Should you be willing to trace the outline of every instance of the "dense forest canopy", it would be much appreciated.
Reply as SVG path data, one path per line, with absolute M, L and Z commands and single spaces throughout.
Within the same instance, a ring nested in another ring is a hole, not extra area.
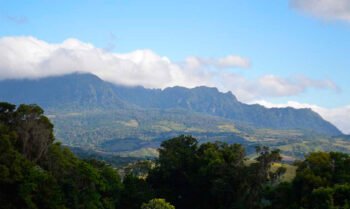
M 296 162 L 297 170 L 295 178 L 288 182 L 281 179 L 286 170 L 284 166 L 272 169 L 273 164 L 282 160 L 279 150 L 256 146 L 256 156 L 254 161 L 248 161 L 245 150 L 241 144 L 230 144 L 223 142 L 209 142 L 200 144 L 196 138 L 182 135 L 162 142 L 159 150 L 159 156 L 153 161 L 145 161 L 130 165 L 131 169 L 121 176 L 115 168 L 103 161 L 94 159 L 79 159 L 69 149 L 54 141 L 53 124 L 43 115 L 44 111 L 37 105 L 21 105 L 17 107 L 8 103 L 0 103 L 0 208 L 12 209 L 19 208 L 44 209 L 87 208 L 156 209 L 193 209 L 266 208 L 277 209 L 288 208 L 292 209 L 307 208 L 333 208 L 341 209 L 349 208 L 350 194 L 350 155 L 343 153 L 314 152 L 306 156 L 305 160 Z

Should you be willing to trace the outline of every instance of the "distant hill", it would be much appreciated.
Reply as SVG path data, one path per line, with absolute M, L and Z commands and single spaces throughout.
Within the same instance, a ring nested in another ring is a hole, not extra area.
M 116 94 L 126 102 L 146 108 L 158 108 L 162 109 L 177 108 L 181 108 L 192 111 L 230 119 L 248 124 L 260 128 L 285 129 L 306 129 L 333 134 L 341 134 L 341 132 L 333 125 L 314 112 L 310 109 L 278 108 L 266 108 L 260 105 L 250 105 L 239 102 L 235 96 L 231 92 L 223 93 L 219 92 L 216 88 L 211 88 L 203 86 L 190 89 L 182 87 L 177 87 L 167 88 L 163 90 L 158 89 L 154 90 L 146 89 L 142 87 L 126 87 L 111 85 L 115 90 Z
M 255 144 L 264 144 L 282 149 L 288 157 L 302 157 L 304 153 L 321 150 L 338 150 L 344 152 L 350 151 L 350 144 L 338 129 L 310 109 L 278 108 L 268 108 L 258 105 L 250 105 L 239 102 L 231 92 L 223 93 L 214 88 L 204 87 L 189 88 L 179 87 L 167 88 L 163 90 L 157 89 L 148 89 L 141 87 L 132 87 L 118 86 L 104 81 L 94 75 L 76 73 L 68 75 L 31 80 L 6 80 L 0 81 L 0 100 L 17 104 L 26 103 L 36 103 L 44 108 L 49 118 L 54 122 L 56 138 L 69 146 L 87 147 L 105 152 L 119 153 L 123 155 L 134 152 L 136 156 L 145 155 L 153 155 L 161 141 L 182 134 L 189 134 L 198 137 L 202 142 L 219 140 L 231 143 L 242 143 L 253 148 L 245 147 L 253 152 Z

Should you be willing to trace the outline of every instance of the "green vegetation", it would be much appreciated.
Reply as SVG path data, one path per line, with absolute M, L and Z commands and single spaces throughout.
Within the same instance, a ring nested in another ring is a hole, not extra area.
M 104 161 L 110 165 L 115 168 L 118 168 L 127 164 L 132 164 L 144 159 L 142 156 L 142 158 L 136 157 L 129 157 L 117 155 L 109 153 L 99 152 L 89 149 L 85 149 L 78 147 L 70 147 L 64 146 L 62 147 L 67 148 L 73 152 L 78 158 L 83 159 L 94 159 Z
M 130 157 L 124 162 L 129 164 L 121 167 L 117 170 L 102 160 L 92 159 L 94 152 L 89 155 L 82 151 L 79 153 L 87 159 L 80 159 L 60 143 L 54 143 L 53 126 L 38 105 L 21 105 L 17 107 L 8 103 L 0 103 L 0 208 L 13 209 L 19 208 L 28 209 L 63 209 L 68 208 L 81 209 L 85 208 L 152 209 L 229 209 L 233 208 L 250 209 L 312 209 L 317 208 L 342 209 L 349 208 L 350 194 L 350 156 L 344 153 L 334 152 L 313 152 L 308 154 L 303 161 L 296 161 L 296 167 L 283 164 L 280 150 L 267 147 L 255 146 L 254 161 L 249 159 L 242 144 L 229 144 L 225 142 L 210 142 L 200 143 L 195 137 L 182 135 L 162 142 L 158 151 L 159 155 L 156 159 L 139 161 Z M 111 160 L 113 157 L 106 155 L 105 159 Z
M 53 126 L 43 114 L 43 110 L 39 107 L 34 105 L 22 105 L 15 109 L 15 106 L 7 103 L 0 103 L 0 197 L 0 207 L 9 209 L 16 208 L 113 208 L 117 205 L 122 187 L 121 179 L 114 169 L 101 161 L 90 160 L 86 161 L 81 160 L 73 155 L 67 148 L 63 149 L 60 143 L 53 143 Z
M 282 160 L 278 150 L 274 150 L 270 151 L 268 147 L 261 148 L 257 147 L 257 152 L 258 156 L 255 163 L 245 164 L 246 156 L 243 147 L 239 144 L 228 144 L 220 142 L 199 144 L 195 138 L 188 136 L 180 136 L 163 142 L 159 151 L 159 155 L 154 168 L 150 170 L 147 180 L 155 189 L 157 196 L 163 197 L 167 200 L 174 204 L 176 208 L 200 208 L 204 209 L 208 208 L 255 208 L 259 207 L 265 185 L 269 182 L 274 183 L 278 181 L 285 170 L 283 167 L 273 172 L 270 169 L 273 163 Z
M 156 153 L 149 150 L 159 148 L 161 141 L 181 134 L 192 135 L 199 139 L 201 143 L 209 142 L 222 141 L 229 143 L 239 143 L 243 144 L 247 150 L 248 155 L 254 154 L 254 146 L 259 145 L 263 146 L 265 145 L 276 149 L 280 149 L 282 154 L 293 159 L 302 159 L 308 152 L 323 151 L 334 151 L 350 153 L 350 141 L 342 136 L 334 136 L 306 130 L 284 130 L 262 129 L 256 128 L 234 121 L 217 117 L 184 111 L 169 110 L 160 112 L 155 110 L 152 112 L 145 112 L 141 110 L 127 111 L 96 111 L 84 113 L 80 115 L 73 114 L 57 114 L 56 117 L 51 119 L 54 123 L 56 128 L 55 135 L 58 140 L 69 146 L 88 147 L 95 150 L 127 156 L 142 157 L 155 157 Z
M 327 208 L 331 209 L 342 208 L 349 208 L 350 194 L 350 158 L 348 154 L 331 152 L 330 153 L 320 152 L 315 152 L 306 156 L 305 160 L 297 163 L 297 169 L 296 176 L 292 182 L 285 182 L 271 189 L 271 191 L 268 195 L 271 202 L 272 203 L 270 208 Z
M 46 109 L 47 116 L 55 125 L 54 133 L 57 141 L 63 142 L 64 146 L 86 148 L 98 153 L 102 153 L 111 156 L 120 155 L 134 157 L 157 157 L 157 152 L 153 151 L 158 148 L 162 141 L 183 134 L 195 136 L 201 143 L 220 141 L 243 144 L 248 155 L 253 155 L 255 145 L 268 146 L 274 149 L 280 149 L 282 154 L 292 160 L 297 158 L 301 159 L 310 152 L 321 151 L 334 151 L 350 153 L 350 141 L 340 133 L 338 129 L 309 109 L 277 108 L 268 109 L 258 105 L 249 105 L 239 102 L 231 92 L 223 93 L 214 88 L 200 87 L 190 89 L 179 87 L 168 88 L 163 90 L 155 89 L 146 89 L 142 87 L 134 87 L 116 86 L 104 81 L 92 74 L 76 74 L 32 80 L 8 80 L 0 81 L 0 101 L 9 101 L 16 104 L 38 104 Z
M 153 199 L 148 202 L 149 203 L 144 203 L 141 207 L 141 209 L 175 209 L 175 207 L 165 201 L 165 199 Z
M 278 168 L 283 167 L 287 170 L 286 171 L 282 176 L 281 181 L 285 182 L 289 182 L 292 181 L 296 174 L 296 171 L 297 167 L 293 165 L 278 163 L 274 163 L 272 166 L 271 171 L 276 171 Z

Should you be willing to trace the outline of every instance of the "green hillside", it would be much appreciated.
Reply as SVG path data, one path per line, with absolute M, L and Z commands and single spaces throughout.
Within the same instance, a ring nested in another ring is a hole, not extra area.
M 297 161 L 294 166 L 284 164 L 280 150 L 264 146 L 255 146 L 253 156 L 249 157 L 243 145 L 239 143 L 227 143 L 221 141 L 202 143 L 193 137 L 183 135 L 162 141 L 158 149 L 159 156 L 152 160 L 142 160 L 135 158 L 114 156 L 100 151 L 71 147 L 77 156 L 60 143 L 54 143 L 53 125 L 45 115 L 43 109 L 36 105 L 21 105 L 17 107 L 9 103 L 0 103 L 0 208 L 13 209 L 17 208 L 48 209 L 87 208 L 111 209 L 115 208 L 126 209 L 152 208 L 187 209 L 240 208 L 257 209 L 334 208 L 348 208 L 350 189 L 350 154 L 338 152 L 312 152 L 307 154 L 304 160 Z M 136 122 L 132 121 L 125 125 L 135 126 Z M 348 136 L 342 136 L 345 141 Z
M 179 108 L 199 113 L 216 116 L 241 122 L 259 128 L 282 129 L 307 129 L 330 134 L 340 134 L 340 131 L 330 123 L 324 120 L 316 113 L 308 109 L 280 108 L 266 108 L 260 105 L 250 105 L 239 102 L 231 92 L 223 93 L 219 92 L 217 88 L 211 88 L 203 86 L 190 89 L 182 87 L 177 87 L 167 88 L 163 90 L 151 90 L 140 87 L 128 88 L 119 86 L 111 85 L 117 95 L 126 102 L 145 108 L 156 108 L 160 109 Z
M 287 159 L 301 158 L 310 151 L 328 151 L 332 150 L 346 152 L 350 151 L 349 139 L 343 137 L 337 128 L 309 109 L 277 108 L 269 109 L 259 105 L 249 105 L 239 102 L 231 92 L 221 93 L 216 88 L 200 87 L 190 89 L 179 87 L 168 88 L 164 90 L 117 86 L 106 82 L 91 74 L 76 74 L 32 80 L 10 80 L 0 81 L 0 100 L 17 104 L 26 103 L 35 103 L 44 107 L 47 115 L 53 122 L 55 126 L 55 135 L 58 140 L 69 146 L 88 148 L 98 151 L 126 156 L 153 156 L 157 154 L 154 150 L 160 145 L 161 141 L 183 134 L 193 135 L 203 142 L 213 142 L 218 140 L 230 143 L 243 143 L 249 153 L 253 152 L 255 145 L 266 145 L 276 148 L 280 148 Z
M 306 154 L 313 151 L 333 151 L 350 152 L 350 141 L 344 137 L 328 135 L 321 133 L 301 129 L 289 130 L 280 130 L 256 128 L 231 120 L 213 116 L 194 113 L 182 110 L 171 110 L 163 111 L 153 110 L 150 114 L 150 111 L 135 110 L 131 112 L 125 111 L 97 111 L 85 113 L 72 113 L 52 115 L 49 116 L 56 127 L 55 131 L 57 139 L 71 146 L 79 146 L 88 147 L 106 152 L 122 154 L 123 155 L 140 156 L 140 153 L 145 153 L 145 156 L 154 156 L 154 152 L 145 152 L 145 148 L 151 148 L 156 149 L 162 140 L 182 134 L 192 135 L 198 138 L 201 142 L 213 142 L 217 140 L 224 141 L 230 143 L 243 143 L 246 147 L 249 154 L 256 145 L 267 145 L 274 148 L 278 148 L 282 150 L 282 154 L 292 159 L 301 158 Z

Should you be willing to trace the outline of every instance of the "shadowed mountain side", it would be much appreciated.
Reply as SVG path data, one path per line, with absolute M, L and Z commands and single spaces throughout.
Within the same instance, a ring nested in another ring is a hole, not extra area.
M 130 110 L 134 109 L 138 106 L 146 111 L 150 108 L 162 110 L 171 109 L 183 109 L 188 111 L 230 119 L 250 125 L 259 128 L 282 129 L 303 129 L 321 132 L 333 135 L 342 134 L 335 126 L 321 118 L 318 114 L 309 109 L 279 108 L 273 108 L 269 109 L 259 105 L 249 105 L 239 102 L 231 92 L 225 93 L 221 93 L 215 88 L 211 88 L 202 86 L 190 89 L 182 87 L 173 87 L 162 90 L 156 89 L 146 89 L 142 87 L 131 87 L 117 86 L 101 80 L 96 75 L 75 73 L 69 75 L 45 78 L 33 80 L 5 80 L 0 82 L 0 101 L 5 101 L 17 104 L 24 103 L 36 103 L 43 107 L 49 113 L 53 113 L 63 111 L 73 111 L 78 112 L 94 110 Z
M 73 111 L 110 108 L 121 108 L 123 109 L 129 106 L 117 96 L 109 85 L 96 76 L 89 74 L 74 73 L 66 76 L 49 77 L 40 79 L 30 80 L 26 79 L 20 80 L 8 80 L 0 81 L 0 101 L 4 101 L 19 104 L 23 103 L 28 104 L 37 104 L 44 108 L 48 112 L 55 112 L 63 110 L 70 111 L 75 110 Z

